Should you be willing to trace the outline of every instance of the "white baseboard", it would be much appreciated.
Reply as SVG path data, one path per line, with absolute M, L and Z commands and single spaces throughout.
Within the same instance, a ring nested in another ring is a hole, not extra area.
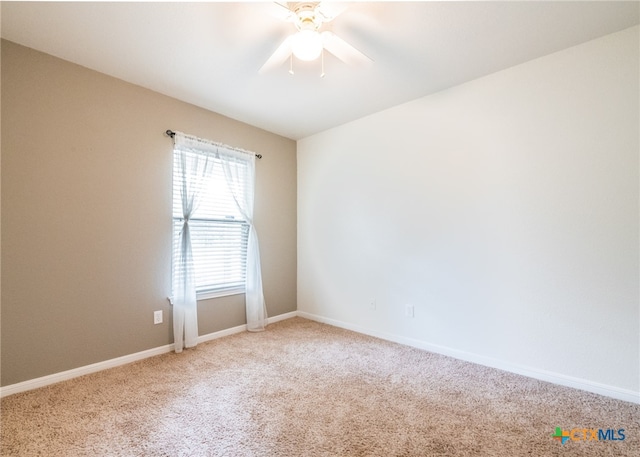
M 640 392 L 633 391 L 547 371 L 528 367 L 520 366 L 480 355 L 433 344 L 419 340 L 368 329 L 364 327 L 301 311 L 294 311 L 269 318 L 268 323 L 274 323 L 297 316 L 405 345 L 452 357 L 462 360 L 499 369 L 555 384 L 578 389 L 633 403 L 640 404 Z M 173 343 L 163 346 L 89 365 L 6 386 L 0 388 L 0 398 L 14 394 L 31 390 L 89 374 L 173 351 Z M 200 336 L 197 343 L 201 343 L 246 331 L 246 325 L 241 325 L 232 328 Z
M 147 358 L 173 351 L 173 344 L 167 345 L 112 359 L 45 376 L 2 387 L 0 387 L 0 398 L 10 395 L 35 389 L 89 374 L 123 365 Z
M 173 351 L 175 345 L 169 344 L 163 346 L 108 360 L 45 376 L 2 387 L 0 387 L 0 398 L 14 394 L 31 390 L 111 368 L 127 364 L 144 359 Z M 246 325 L 239 326 L 204 335 L 198 337 L 198 343 L 201 343 L 246 331 Z M 297 312 L 295 311 L 268 318 L 269 324 L 297 316 Z
M 268 319 L 268 323 L 270 324 L 298 316 L 298 311 L 295 311 L 291 312 L 282 314 L 269 318 Z
M 433 344 L 419 340 L 368 329 L 364 327 L 301 311 L 297 311 L 297 316 L 353 331 L 386 340 L 444 355 L 458 359 L 506 371 L 555 384 L 578 389 L 625 401 L 633 403 L 640 404 L 640 392 L 624 389 L 570 376 L 529 367 L 522 366 L 480 355 Z

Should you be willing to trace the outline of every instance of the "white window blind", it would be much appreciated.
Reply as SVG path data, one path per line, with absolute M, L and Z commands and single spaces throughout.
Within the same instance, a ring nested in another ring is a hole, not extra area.
M 240 213 L 228 185 L 220 159 L 210 156 L 209 160 L 213 161 L 213 171 L 211 176 L 203 182 L 199 202 L 189 221 L 195 276 L 197 298 L 203 298 L 244 292 L 245 286 L 246 263 L 249 226 Z M 180 246 L 179 240 L 184 224 L 181 198 L 182 176 L 175 171 L 179 169 L 176 163 L 180 155 L 174 152 L 173 195 L 173 253 L 174 259 L 178 258 Z M 252 186 L 248 179 L 244 179 L 239 185 L 244 186 Z M 246 168 L 245 161 L 237 160 L 241 170 Z M 187 154 L 200 154 L 190 150 Z M 241 191 L 254 191 L 245 187 Z M 248 169 L 245 174 L 248 178 Z

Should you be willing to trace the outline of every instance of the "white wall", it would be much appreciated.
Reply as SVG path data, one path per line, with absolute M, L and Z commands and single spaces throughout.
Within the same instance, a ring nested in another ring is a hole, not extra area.
M 639 377 L 639 146 L 639 30 L 637 26 L 506 70 L 298 141 L 298 310 L 375 334 L 382 334 L 501 366 L 607 388 L 633 396 L 640 392 Z M 415 305 L 415 318 L 404 317 L 406 303 Z M 368 302 L 375 298 L 378 306 L 372 311 Z

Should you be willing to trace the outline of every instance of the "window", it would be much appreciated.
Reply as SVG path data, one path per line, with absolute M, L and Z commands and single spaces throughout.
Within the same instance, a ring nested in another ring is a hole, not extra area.
M 245 292 L 246 265 L 249 225 L 240 212 L 226 179 L 222 161 L 213 155 L 206 157 L 203 153 L 191 150 L 186 154 L 187 170 L 194 169 L 194 174 L 186 173 L 187 186 L 200 185 L 197 203 L 189 222 L 197 298 L 202 299 Z M 179 165 L 180 155 L 175 149 L 173 157 L 173 253 L 174 261 L 179 257 L 180 239 L 184 224 L 182 211 L 181 190 L 183 183 L 183 177 Z M 249 183 L 247 161 L 237 160 L 234 164 L 247 179 L 239 179 L 237 194 L 242 195 L 252 183 Z M 199 182 L 196 171 L 193 167 L 204 166 L 197 163 L 207 161 L 211 171 Z
M 176 352 L 197 345 L 198 335 L 197 312 L 197 299 L 207 298 L 244 292 L 248 331 L 263 331 L 267 323 L 267 316 L 262 283 L 258 236 L 253 223 L 255 171 L 255 154 L 178 132 L 165 131 L 174 138 L 173 163 L 173 240 L 172 297 L 174 324 L 174 347 Z

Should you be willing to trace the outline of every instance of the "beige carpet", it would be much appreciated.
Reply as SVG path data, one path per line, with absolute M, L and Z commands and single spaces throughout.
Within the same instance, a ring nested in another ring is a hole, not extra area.
M 254 334 L 244 333 L 206 343 L 178 355 L 172 353 L 2 399 L 1 456 L 439 456 L 640 456 L 640 406 L 554 385 L 387 342 L 298 318 L 270 325 L 265 333 Z M 551 437 L 556 428 L 625 429 L 625 441 L 569 441 L 563 445 Z

